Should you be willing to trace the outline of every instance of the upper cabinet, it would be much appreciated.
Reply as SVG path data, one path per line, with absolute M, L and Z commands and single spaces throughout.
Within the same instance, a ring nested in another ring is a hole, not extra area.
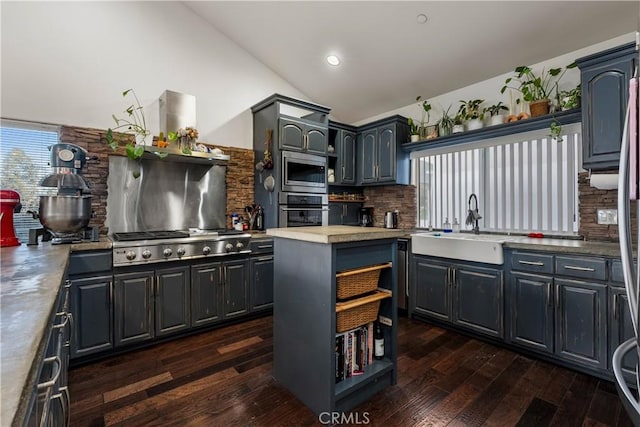
M 329 165 L 329 169 L 333 171 L 333 182 L 329 182 L 330 185 L 356 185 L 356 149 L 357 129 L 354 127 L 330 121 L 329 126 Z
M 410 180 L 409 161 L 408 153 L 402 149 L 402 144 L 408 141 L 409 129 L 406 117 L 394 116 L 360 127 L 357 142 L 357 164 L 356 168 L 357 178 L 357 184 L 362 185 L 395 184 L 409 184 Z
M 327 155 L 327 136 L 328 130 L 326 126 L 321 126 L 312 122 L 300 119 L 299 120 L 281 117 L 279 120 L 279 130 L 280 134 L 279 143 L 280 150 L 304 152 L 312 154 Z
M 628 99 L 629 82 L 633 74 L 636 59 L 634 43 L 628 43 L 605 51 L 575 60 L 581 72 L 582 98 L 582 115 L 583 167 L 587 169 L 609 169 L 618 167 L 622 136 Z

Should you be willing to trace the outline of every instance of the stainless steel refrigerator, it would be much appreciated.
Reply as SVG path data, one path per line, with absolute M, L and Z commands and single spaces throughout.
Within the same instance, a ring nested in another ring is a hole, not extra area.
M 612 364 L 619 395 L 628 414 L 635 425 L 640 425 L 640 398 L 638 394 L 640 387 L 640 368 L 637 362 L 640 358 L 639 319 L 638 302 L 640 298 L 640 270 L 634 264 L 634 254 L 632 240 L 630 209 L 632 200 L 637 204 L 640 199 L 640 152 L 639 125 L 640 121 L 638 63 L 640 58 L 636 58 L 634 77 L 630 80 L 629 91 L 629 102 L 627 106 L 620 156 L 618 190 L 619 240 L 626 293 L 634 332 L 634 336 L 618 346 L 613 355 Z M 623 368 L 625 358 L 633 357 L 635 352 L 635 378 L 625 378 L 625 373 Z M 636 56 L 639 52 L 640 31 L 636 33 Z M 640 206 L 638 206 L 638 217 L 633 219 L 640 225 Z M 638 252 L 636 259 L 640 258 L 640 252 Z

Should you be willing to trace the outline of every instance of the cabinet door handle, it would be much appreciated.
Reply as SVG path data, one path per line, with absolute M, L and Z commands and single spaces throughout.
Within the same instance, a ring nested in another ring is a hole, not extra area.
M 273 256 L 269 256 L 265 257 L 257 258 L 256 261 L 271 261 L 273 260 Z
M 452 267 L 452 279 L 453 287 L 456 288 L 456 271 L 455 267 Z
M 525 261 L 519 260 L 518 262 L 521 264 L 527 265 L 540 266 L 544 266 L 544 264 L 543 262 L 539 262 Z
M 560 307 L 560 300 L 562 296 L 560 290 L 560 286 L 558 285 L 556 285 L 555 300 L 556 311 L 558 311 Z
M 573 270 L 590 272 L 594 272 L 595 270 L 596 269 L 586 267 L 574 266 L 569 265 L 565 265 L 564 268 L 569 270 Z
M 55 313 L 63 317 L 63 321 L 60 323 L 53 325 L 52 329 L 61 329 L 66 327 L 66 326 L 69 322 L 69 316 L 70 314 L 66 312 Z
M 49 380 L 44 382 L 37 385 L 37 391 L 41 391 L 51 387 L 56 383 L 60 375 L 62 369 L 62 365 L 61 360 L 59 356 L 49 357 L 44 359 L 43 366 L 47 364 L 51 364 L 55 363 L 57 368 L 54 375 Z
M 273 245 L 260 245 L 259 244 L 258 249 L 269 249 L 273 248 Z
M 548 307 L 552 307 L 552 303 L 551 296 L 552 292 L 551 283 L 547 283 L 547 305 Z
M 618 294 L 614 294 L 613 297 L 613 315 L 614 319 L 618 319 L 618 305 L 617 300 Z
M 345 179 L 345 166 L 342 166 L 342 179 L 340 179 L 344 181 Z

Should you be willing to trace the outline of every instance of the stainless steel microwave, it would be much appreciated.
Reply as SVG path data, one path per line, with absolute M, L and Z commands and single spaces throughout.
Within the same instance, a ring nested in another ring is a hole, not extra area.
M 283 167 L 282 178 L 282 191 L 287 192 L 322 193 L 327 193 L 327 161 L 326 157 L 319 156 L 295 152 L 286 151 L 282 153 L 282 163 Z

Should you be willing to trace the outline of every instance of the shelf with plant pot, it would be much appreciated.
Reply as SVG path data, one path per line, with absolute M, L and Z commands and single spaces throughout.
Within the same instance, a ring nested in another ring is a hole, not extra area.
M 413 142 L 403 144 L 402 148 L 406 151 L 415 151 L 427 149 L 439 148 L 468 143 L 511 135 L 543 129 L 549 129 L 552 123 L 557 123 L 564 125 L 581 122 L 581 108 L 576 108 L 570 110 L 552 113 L 541 116 L 526 119 L 503 124 L 485 127 L 478 129 L 439 137 L 432 139 Z

